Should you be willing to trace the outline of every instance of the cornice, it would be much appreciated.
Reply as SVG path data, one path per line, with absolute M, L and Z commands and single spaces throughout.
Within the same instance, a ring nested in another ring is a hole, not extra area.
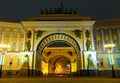
M 23 28 L 21 24 L 21 23 L 8 22 L 0 22 L 0 28 L 4 27 L 5 28 Z
M 37 30 L 37 28 L 41 29 L 39 28 L 44 29 L 66 29 L 75 28 L 73 29 L 77 28 L 90 27 L 92 27 L 95 22 L 96 21 L 38 21 L 40 22 L 36 21 L 23 21 L 21 22 L 25 29 L 26 28 L 36 28 Z

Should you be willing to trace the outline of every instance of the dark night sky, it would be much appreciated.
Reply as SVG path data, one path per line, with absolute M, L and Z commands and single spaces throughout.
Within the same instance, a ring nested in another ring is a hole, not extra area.
M 89 16 L 93 18 L 95 20 L 102 20 L 107 19 L 120 18 L 120 0 L 0 0 L 0 20 L 9 21 L 20 21 L 25 20 L 26 17 L 31 16 L 36 16 L 40 13 L 40 9 L 50 8 L 59 7 L 61 2 L 65 3 L 64 4 L 64 7 L 67 8 L 77 8 L 77 11 L 79 15 L 84 16 Z

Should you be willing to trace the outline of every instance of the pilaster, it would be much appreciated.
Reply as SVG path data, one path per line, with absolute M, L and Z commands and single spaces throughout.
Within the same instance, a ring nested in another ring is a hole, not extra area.
M 118 28 L 117 27 L 117 32 L 118 38 L 118 42 L 120 42 L 120 29 Z M 119 44 L 118 49 L 119 51 L 120 49 L 120 43 L 117 44 Z
M 23 46 L 24 52 L 26 50 L 25 45 L 26 45 L 26 41 L 27 35 L 26 30 L 24 30 L 24 42 Z
M 101 51 L 105 51 L 104 44 L 105 44 L 104 37 L 104 33 L 102 28 L 101 32 L 102 40 L 102 48 L 103 50 Z
M 12 30 L 10 30 L 10 39 L 9 44 L 12 45 Z M 7 50 L 10 51 L 12 49 Z
M 110 43 L 113 43 L 112 39 L 112 35 L 111 30 L 110 28 L 109 31 Z
M 31 42 L 32 40 L 31 45 L 31 51 L 34 51 L 34 38 L 35 30 L 33 28 L 32 33 Z
M 93 32 L 93 28 L 91 28 L 91 35 L 90 33 L 91 37 L 91 41 L 92 51 L 96 50 L 95 49 L 94 44 Z
M 4 31 L 6 31 L 2 29 L 2 33 L 1 40 L 1 44 L 5 43 L 4 42 Z
M 15 51 L 19 51 L 20 39 L 20 32 L 18 30 L 18 35 L 17 46 L 17 50 Z
M 85 34 L 86 30 L 84 28 L 83 31 L 83 51 L 84 51 L 88 50 L 86 48 L 86 35 Z

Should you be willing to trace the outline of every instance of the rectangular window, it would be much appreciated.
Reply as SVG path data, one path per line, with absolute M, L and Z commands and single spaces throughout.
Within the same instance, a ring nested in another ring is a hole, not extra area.
M 24 34 L 22 32 L 20 36 L 22 38 L 24 38 Z
M 114 40 L 114 37 L 117 37 L 117 30 L 116 29 L 112 29 L 112 35 Z
M 117 67 L 120 67 L 120 58 L 117 58 L 116 63 L 117 61 Z
M 18 58 L 17 61 L 17 66 L 20 66 L 20 58 Z
M 18 38 L 18 32 L 13 32 L 13 38 Z
M 108 57 L 108 68 L 111 68 L 110 59 Z
M 109 30 L 104 30 L 104 40 L 108 40 L 108 42 L 110 38 L 109 37 Z
M 10 37 L 10 32 L 5 32 L 5 37 L 9 37 L 8 38 Z
M 97 30 L 97 31 L 96 35 L 99 36 L 101 36 L 101 30 Z
M 22 43 L 20 43 L 20 51 L 23 51 L 23 48 L 24 44 Z
M 16 43 L 14 41 L 12 44 L 12 51 L 15 51 L 16 49 Z

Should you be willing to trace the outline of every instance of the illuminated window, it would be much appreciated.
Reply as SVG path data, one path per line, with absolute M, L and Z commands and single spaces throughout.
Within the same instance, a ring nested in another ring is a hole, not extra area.
M 114 45 L 115 43 L 114 51 L 118 51 L 119 49 L 119 41 L 117 40 L 113 40 Z
M 101 31 L 99 30 L 98 29 L 96 35 L 99 36 L 101 36 Z
M 111 68 L 110 59 L 108 57 L 108 68 Z
M 5 32 L 5 37 L 10 37 L 10 32 Z
M 17 61 L 17 66 L 20 66 L 20 58 L 18 58 Z
M 18 36 L 18 32 L 13 32 L 13 38 L 17 38 Z
M 22 38 L 24 38 L 24 34 L 22 32 L 20 36 Z
M 16 44 L 17 43 L 13 42 L 12 47 L 12 51 L 15 51 L 16 49 Z
M 120 58 L 117 58 L 116 63 L 117 61 L 117 67 L 120 67 Z
M 102 41 L 100 40 L 98 40 L 98 50 L 101 50 L 102 48 Z
M 22 43 L 20 43 L 20 51 L 23 51 L 23 48 L 24 44 Z

